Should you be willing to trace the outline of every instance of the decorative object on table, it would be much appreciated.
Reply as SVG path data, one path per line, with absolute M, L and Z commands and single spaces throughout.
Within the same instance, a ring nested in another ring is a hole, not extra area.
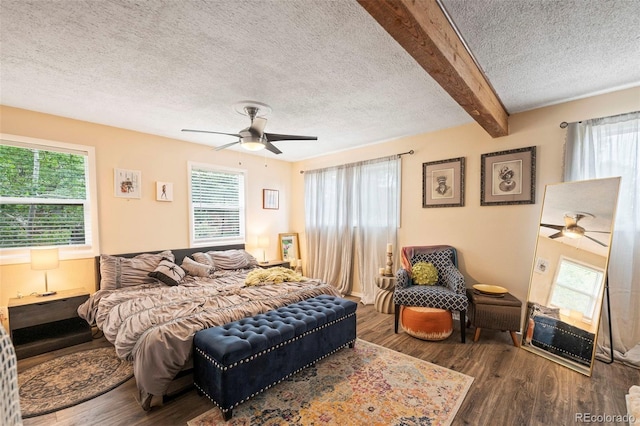
M 279 209 L 279 191 L 272 189 L 263 189 L 263 209 L 272 209 L 276 210 Z
M 503 287 L 495 285 L 481 284 L 476 284 L 472 286 L 477 292 L 481 294 L 498 295 L 509 293 L 507 289 Z
M 500 286 L 484 285 L 478 284 L 473 286 L 475 290 L 467 289 L 467 295 L 469 299 L 469 324 L 475 326 L 474 342 L 478 341 L 482 329 L 490 329 L 504 331 L 509 331 L 513 342 L 514 346 L 518 347 L 520 343 L 515 333 L 520 330 L 522 305 L 521 301 L 509 294 L 507 290 Z M 486 293 L 482 293 L 476 290 L 476 286 L 481 286 L 480 288 L 490 289 L 491 291 Z M 505 289 L 503 293 L 500 289 Z M 500 293 L 495 293 L 495 291 L 500 291 Z
M 131 363 L 118 358 L 113 347 L 107 347 L 77 352 L 51 359 L 18 374 L 20 399 L 23 418 L 29 418 L 57 411 L 79 404 L 103 394 L 113 389 L 133 377 L 133 368 Z
M 424 262 L 419 262 L 412 266 L 413 279 L 416 284 L 421 285 L 435 285 L 438 281 L 438 271 L 432 263 Z
M 390 277 L 395 275 L 394 274 L 392 269 L 393 265 L 393 262 L 392 255 L 393 257 L 392 248 L 393 247 L 391 243 L 388 243 L 386 247 L 386 258 L 387 256 L 386 266 L 384 270 L 384 276 Z
M 300 251 L 299 244 L 298 233 L 279 233 L 279 250 L 280 260 L 285 260 L 296 259 L 300 258 Z
M 354 349 L 343 349 L 295 374 L 285 380 L 234 408 L 232 420 L 237 424 L 289 424 L 294 419 L 296 424 L 334 425 L 371 424 L 451 424 L 473 381 L 470 376 L 358 339 Z M 203 426 L 223 423 L 222 412 L 216 407 L 189 421 L 187 426 Z
M 162 182 L 158 181 L 156 184 L 156 201 L 161 201 L 168 202 L 173 201 L 173 183 L 169 182 Z
M 402 328 L 410 335 L 422 340 L 438 341 L 447 339 L 453 332 L 453 323 L 452 314 L 449 310 L 436 308 L 424 307 L 402 306 L 400 315 Z
M 48 296 L 55 295 L 57 291 L 49 290 L 48 287 L 48 278 L 47 271 L 59 268 L 59 250 L 57 246 L 52 248 L 39 248 L 31 249 L 31 270 L 44 270 L 45 286 L 45 292 L 37 294 L 40 296 Z
M 119 198 L 136 199 L 141 199 L 141 171 L 121 169 L 116 168 L 114 171 L 114 195 Z
M 375 295 L 374 301 L 374 305 L 377 312 L 388 314 L 393 314 L 395 307 L 393 301 L 393 293 L 396 283 L 396 277 L 387 277 L 383 276 L 383 272 L 381 272 L 380 276 L 376 277 L 376 286 L 379 288 Z M 383 267 L 381 271 L 384 271 Z
M 536 164 L 536 146 L 490 153 L 481 155 L 481 206 L 500 205 L 535 204 Z
M 423 208 L 434 207 L 460 207 L 464 205 L 465 157 L 423 163 L 423 183 L 422 200 Z

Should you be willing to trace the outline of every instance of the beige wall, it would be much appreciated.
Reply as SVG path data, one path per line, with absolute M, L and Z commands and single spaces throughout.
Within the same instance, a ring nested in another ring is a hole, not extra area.
M 402 207 L 398 246 L 449 244 L 459 249 L 460 266 L 469 286 L 478 282 L 504 286 L 522 301 L 526 299 L 536 240 L 537 230 L 545 185 L 561 181 L 563 149 L 565 131 L 558 126 L 563 121 L 570 122 L 640 110 L 640 87 L 614 93 L 543 108 L 511 116 L 509 120 L 510 135 L 493 140 L 475 123 L 416 136 L 404 138 L 296 163 L 293 168 L 292 229 L 300 233 L 304 230 L 303 203 L 304 176 L 298 172 L 379 157 L 414 150 L 416 154 L 402 158 Z M 532 205 L 494 206 L 480 206 L 480 154 L 534 145 L 537 147 L 536 189 L 536 203 Z M 422 163 L 457 157 L 466 157 L 465 206 L 456 208 L 422 208 Z M 361 291 L 359 283 L 354 283 L 355 292 Z
M 100 239 L 100 253 L 114 253 L 189 247 L 188 184 L 187 162 L 191 161 L 247 170 L 247 249 L 262 257 L 262 250 L 256 250 L 257 235 L 264 234 L 270 235 L 270 247 L 267 251 L 267 259 L 278 258 L 277 233 L 290 232 L 291 163 L 277 160 L 271 155 L 250 155 L 229 150 L 217 152 L 206 146 L 75 120 L 8 107 L 0 105 L 0 133 L 93 146 L 96 151 Z M 28 264 L 0 266 L 0 307 L 7 307 L 8 297 L 16 297 L 17 293 L 27 294 L 44 290 L 44 279 L 42 271 L 31 271 Z M 84 287 L 90 292 L 95 288 L 93 259 L 62 261 L 59 269 L 49 272 L 50 287 L 57 289 Z M 138 200 L 114 198 L 113 168 L 133 169 L 142 171 L 142 198 Z M 155 181 L 174 182 L 174 202 L 159 202 L 155 200 Z M 262 192 L 264 188 L 279 189 L 280 210 L 262 210 Z
M 271 236 L 267 258 L 277 258 L 277 234 L 283 232 L 300 232 L 302 259 L 306 257 L 304 230 L 304 181 L 301 171 L 389 155 L 414 149 L 415 155 L 403 157 L 402 186 L 402 214 L 398 245 L 451 244 L 459 249 L 460 265 L 468 284 L 489 283 L 505 286 L 520 299 L 526 299 L 544 185 L 561 181 L 562 153 L 565 131 L 559 128 L 559 123 L 617 114 L 640 109 L 640 87 L 518 114 L 510 117 L 510 136 L 493 140 L 475 123 L 431 133 L 400 139 L 296 163 L 278 161 L 267 155 L 265 169 L 265 157 L 229 151 L 216 152 L 208 147 L 156 136 L 14 108 L 0 106 L 0 132 L 10 134 L 94 146 L 96 150 L 100 228 L 100 253 L 116 253 L 184 247 L 188 247 L 187 160 L 248 169 L 247 249 L 252 250 L 258 233 Z M 480 154 L 537 145 L 537 195 L 535 205 L 480 207 Z M 459 208 L 422 209 L 422 162 L 466 156 L 465 206 Z M 43 290 L 43 273 L 30 270 L 27 264 L 0 266 L 0 313 L 4 312 L 9 297 Z M 95 287 L 93 259 L 62 261 L 59 269 L 49 273 L 50 286 L 57 289 L 83 287 L 91 291 Z M 141 200 L 126 200 L 113 197 L 113 171 L 115 167 L 142 170 L 143 196 Z M 174 182 L 174 201 L 170 203 L 155 202 L 155 181 Z M 280 193 L 280 210 L 262 210 L 262 188 L 278 189 Z M 355 293 L 361 286 L 356 281 Z

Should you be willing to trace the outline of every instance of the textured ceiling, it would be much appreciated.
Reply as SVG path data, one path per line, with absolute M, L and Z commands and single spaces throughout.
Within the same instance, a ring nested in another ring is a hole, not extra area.
M 56 1 L 1 0 L 0 5 L 0 100 L 2 104 L 215 146 L 234 141 L 231 137 L 181 133 L 182 127 L 235 133 L 248 125 L 248 119 L 232 110 L 232 105 L 245 99 L 268 103 L 274 110 L 268 117 L 267 132 L 318 136 L 318 142 L 283 141 L 275 143 L 284 153 L 276 158 L 293 161 L 382 141 L 455 126 L 473 121 L 355 0 L 323 1 L 103 1 L 62 0 Z M 511 113 L 607 91 L 640 85 L 640 1 L 566 0 L 562 1 L 442 0 L 446 8 L 507 109 Z

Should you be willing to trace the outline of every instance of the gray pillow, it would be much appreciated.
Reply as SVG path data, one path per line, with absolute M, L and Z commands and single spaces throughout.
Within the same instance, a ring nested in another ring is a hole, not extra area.
M 174 260 L 174 254 L 170 251 L 165 251 L 155 254 L 149 254 L 145 253 L 131 258 L 127 258 L 108 255 L 101 255 L 100 260 L 100 272 L 101 276 L 100 289 L 105 290 L 113 290 L 118 288 L 134 286 L 156 282 L 153 278 L 148 276 L 149 272 L 153 272 L 163 258 Z
M 254 256 L 242 249 L 238 250 L 214 251 L 210 251 L 206 253 L 213 260 L 213 264 L 217 270 L 229 270 L 253 268 L 259 265 Z
M 181 266 L 189 275 L 203 277 L 207 277 L 211 275 L 214 271 L 214 267 L 207 264 L 197 262 L 192 259 L 188 257 L 185 257 L 182 262 Z

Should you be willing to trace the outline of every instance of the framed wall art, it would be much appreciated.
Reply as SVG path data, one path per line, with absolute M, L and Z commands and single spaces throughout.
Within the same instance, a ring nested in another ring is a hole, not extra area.
M 121 169 L 116 168 L 114 171 L 114 195 L 120 198 L 137 199 L 141 199 L 141 171 Z
M 272 189 L 263 189 L 263 209 L 279 209 L 279 191 Z
M 300 257 L 300 251 L 299 244 L 298 233 L 279 233 L 279 248 L 280 260 L 299 259 Z
M 158 181 L 156 184 L 156 200 L 159 201 L 168 202 L 173 201 L 173 183 L 167 182 L 162 182 Z
M 481 159 L 481 206 L 500 205 L 535 204 L 535 181 L 536 147 L 532 146 L 525 148 L 482 154 Z
M 459 207 L 464 206 L 464 187 L 465 165 L 465 157 L 423 163 L 423 187 L 422 196 L 423 208 L 436 207 Z

